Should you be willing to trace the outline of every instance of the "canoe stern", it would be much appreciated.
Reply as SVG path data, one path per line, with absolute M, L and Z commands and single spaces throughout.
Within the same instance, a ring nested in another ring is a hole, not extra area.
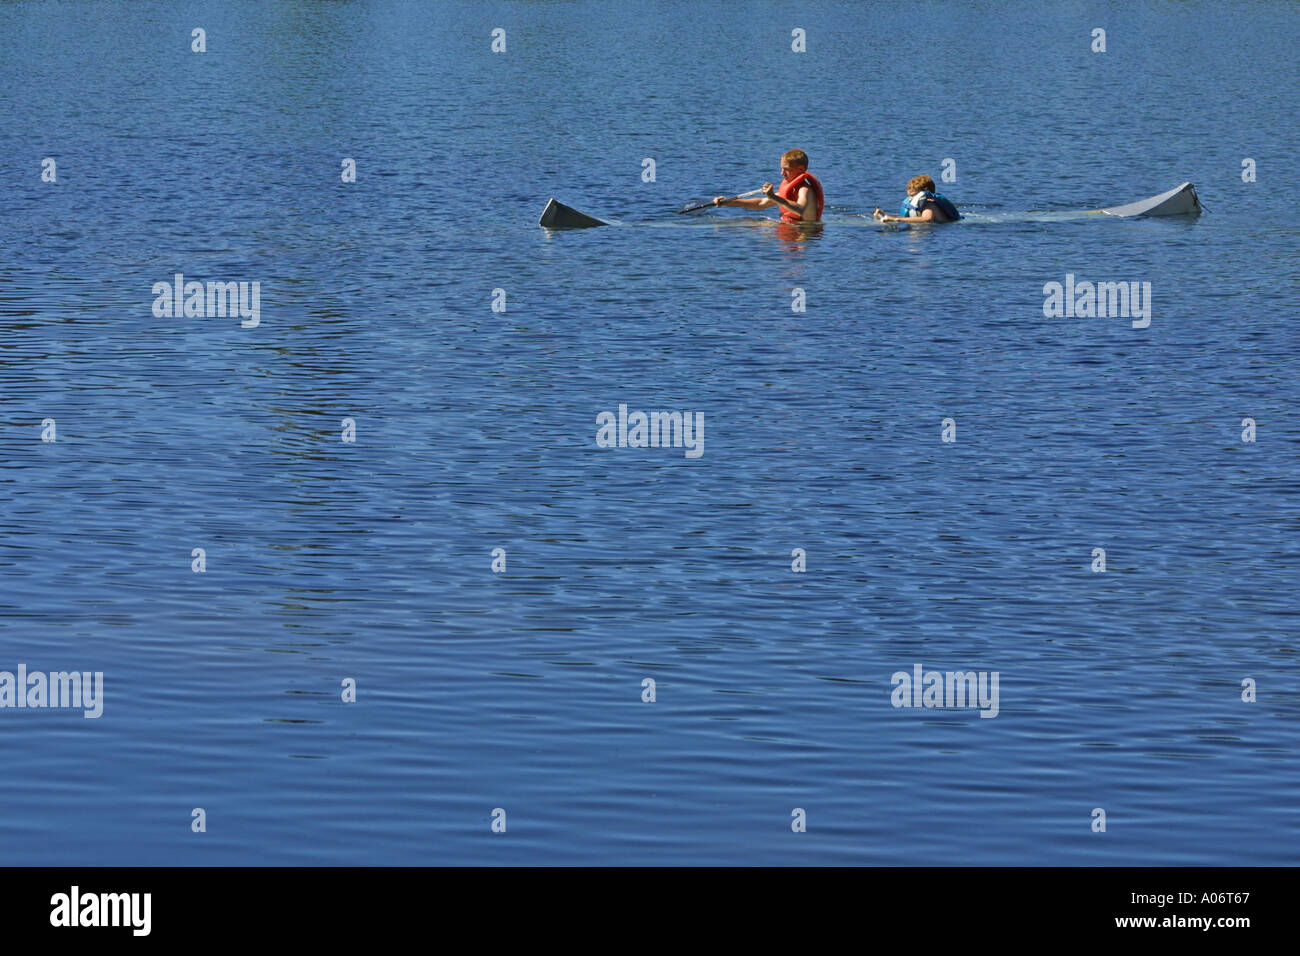
M 1147 199 L 1115 207 L 1105 208 L 1099 211 L 1107 214 L 1121 217 L 1199 215 L 1203 210 L 1193 183 L 1187 182 L 1169 191 Z
M 550 198 L 543 211 L 539 220 L 539 226 L 550 229 L 563 229 L 586 228 L 609 225 L 606 221 L 588 215 L 561 203 L 554 198 Z

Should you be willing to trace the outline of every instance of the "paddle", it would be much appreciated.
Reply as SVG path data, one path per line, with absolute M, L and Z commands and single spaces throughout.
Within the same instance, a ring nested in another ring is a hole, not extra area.
M 688 213 L 711 207 L 714 203 L 710 201 L 704 203 L 689 205 L 677 211 L 679 214 Z M 764 190 L 760 188 L 755 190 L 732 197 L 726 201 L 730 201 L 735 199 L 746 198 L 761 194 Z

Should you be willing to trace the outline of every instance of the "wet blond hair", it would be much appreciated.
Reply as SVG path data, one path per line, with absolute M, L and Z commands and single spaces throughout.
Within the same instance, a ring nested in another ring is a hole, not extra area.
M 783 166 L 801 166 L 805 168 L 809 165 L 808 157 L 804 151 L 800 149 L 792 149 L 783 154 L 781 161 Z
M 919 175 L 909 180 L 907 187 L 907 191 L 909 195 L 921 190 L 931 192 L 935 192 L 935 184 L 932 178 L 927 175 Z

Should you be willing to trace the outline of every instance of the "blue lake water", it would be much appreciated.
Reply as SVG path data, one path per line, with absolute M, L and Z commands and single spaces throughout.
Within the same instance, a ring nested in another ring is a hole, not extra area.
M 21 3 L 0 7 L 0 671 L 102 671 L 103 716 L 68 709 L 0 708 L 0 864 L 1295 864 L 1300 828 L 1298 232 L 1289 214 L 1300 152 L 1294 61 L 1300 14 L 1294 3 L 781 4 Z M 828 195 L 821 233 L 793 239 L 737 210 L 676 217 L 684 202 L 760 187 L 789 147 L 806 149 Z M 999 712 L 891 706 L 892 674 L 923 670 L 998 672 Z M 596 418 L 619 407 L 701 413 L 704 448 L 598 448 Z M 1077 280 L 1150 282 L 1150 327 L 1119 317 L 1044 317 L 1044 284 Z M 153 284 L 186 278 L 260 282 L 260 318 L 155 316 Z M 957 178 L 939 185 L 969 216 L 953 227 L 883 229 L 864 218 L 950 158 Z M 1152 195 L 1192 180 L 1209 212 L 1191 221 L 1064 215 Z M 624 225 L 552 234 L 535 223 L 549 196 Z

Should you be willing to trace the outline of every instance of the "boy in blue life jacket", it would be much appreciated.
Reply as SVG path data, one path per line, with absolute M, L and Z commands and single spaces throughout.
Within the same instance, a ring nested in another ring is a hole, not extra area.
M 874 210 L 873 217 L 883 222 L 891 222 L 900 221 L 945 223 L 960 220 L 961 216 L 954 204 L 944 196 L 936 194 L 934 180 L 926 174 L 911 179 L 907 186 L 908 199 L 901 205 L 897 216 L 885 215 L 879 207 Z

